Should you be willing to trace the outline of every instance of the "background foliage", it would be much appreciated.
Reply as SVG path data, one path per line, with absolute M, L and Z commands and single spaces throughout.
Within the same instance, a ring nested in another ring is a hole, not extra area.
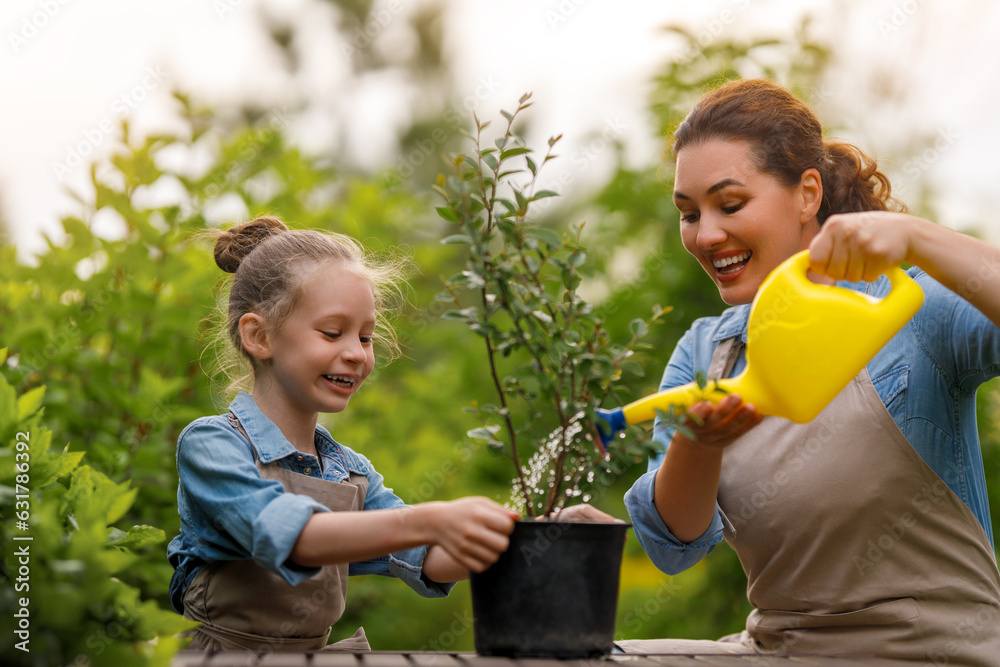
M 401 65 L 377 50 L 359 49 L 354 62 L 359 75 L 392 65 L 405 67 L 430 90 L 427 110 L 399 135 L 398 159 L 377 174 L 352 170 L 344 156 L 307 153 L 290 140 L 288 117 L 298 109 L 206 109 L 178 92 L 179 129 L 167 136 L 135 137 L 123 125 L 121 145 L 112 161 L 92 167 L 93 193 L 81 195 L 79 213 L 61 221 L 66 235 L 30 262 L 18 262 L 14 248 L 0 245 L 0 346 L 8 348 L 0 410 L 10 410 L 11 395 L 42 397 L 41 408 L 26 416 L 32 429 L 50 431 L 57 453 L 67 446 L 73 464 L 34 487 L 33 529 L 46 534 L 52 549 L 32 570 L 36 638 L 63 631 L 69 618 L 45 606 L 45 590 L 57 590 L 66 607 L 79 615 L 82 643 L 46 644 L 46 657 L 101 665 L 113 651 L 139 664 L 158 659 L 144 643 L 151 629 L 168 635 L 175 627 L 151 624 L 127 637 L 109 634 L 125 601 L 162 620 L 170 571 L 162 546 L 139 543 L 126 559 L 120 539 L 134 524 L 164 531 L 167 540 L 178 532 L 174 444 L 181 429 L 194 418 L 222 410 L 227 403 L 204 370 L 210 317 L 221 277 L 198 233 L 217 223 L 211 211 L 236 207 L 250 216 L 271 212 L 294 225 L 351 233 L 373 249 L 399 245 L 411 253 L 420 272 L 411 278 L 410 305 L 396 323 L 408 357 L 377 371 L 346 413 L 324 420 L 336 438 L 366 453 L 402 499 L 412 503 L 478 493 L 506 501 L 510 475 L 506 464 L 485 454 L 481 442 L 467 441 L 467 404 L 491 400 L 478 338 L 439 317 L 446 305 L 434 300 L 443 279 L 462 270 L 462 256 L 438 240 L 450 232 L 436 214 L 430 185 L 443 166 L 434 156 L 461 148 L 455 133 L 472 120 L 455 114 L 433 15 L 420 15 L 412 23 L 419 56 Z M 628 322 L 648 315 L 655 303 L 673 308 L 646 338 L 654 350 L 638 359 L 645 374 L 633 387 L 635 398 L 654 390 L 670 351 L 693 319 L 722 310 L 716 289 L 680 246 L 668 165 L 626 166 L 619 155 L 615 170 L 603 185 L 574 199 L 550 199 L 543 220 L 559 234 L 586 219 L 581 243 L 589 250 L 582 289 L 594 302 L 614 340 L 629 340 Z M 654 569 L 633 538 L 626 546 L 618 621 L 618 636 L 712 638 L 741 629 L 746 614 L 745 579 L 733 553 L 725 546 L 684 574 L 669 578 Z M 664 64 L 656 79 L 649 106 L 662 137 L 676 124 L 705 86 L 724 77 L 765 75 L 789 85 L 822 111 L 824 71 L 834 52 L 812 41 L 805 25 L 794 39 L 705 43 L 678 29 L 690 55 Z M 471 610 L 466 583 L 445 600 L 423 600 L 393 580 L 357 578 L 352 581 L 346 616 L 333 631 L 336 640 L 363 626 L 377 649 L 472 649 Z M 71 513 L 64 502 L 80 482 L 80 470 L 129 494 L 131 502 L 119 512 Z M 646 465 L 637 459 L 594 504 L 624 518 L 622 495 Z M 339 2 L 345 36 L 369 17 L 370 2 Z M 993 481 L 1000 475 L 1000 439 L 984 428 L 987 473 Z M 9 493 L 3 499 L 5 574 L 13 572 Z M 984 426 L 997 423 L 995 392 L 983 391 L 980 414 Z M 110 640 L 101 654 L 85 640 L 103 630 Z M 993 517 L 1000 517 L 1000 486 L 991 485 Z M 8 420 L 0 448 L 7 455 L 14 445 Z M 0 599 L 0 613 L 7 618 L 15 602 L 7 594 Z M 25 656 L 0 643 L 4 663 Z M 95 551 L 88 557 L 72 551 L 83 540 Z M 274 43 L 287 49 L 291 37 L 277 30 Z

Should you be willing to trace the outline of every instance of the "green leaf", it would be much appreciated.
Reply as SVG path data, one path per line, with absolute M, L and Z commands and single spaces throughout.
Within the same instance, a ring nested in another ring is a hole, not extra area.
M 536 227 L 528 230 L 527 235 L 536 239 L 547 245 L 552 249 L 557 249 L 562 247 L 562 241 L 557 233 L 549 229 L 540 227 Z
M 45 387 L 41 386 L 35 388 L 20 396 L 17 400 L 18 421 L 23 421 L 35 413 L 41 408 L 45 392 Z
M 465 323 L 476 321 L 478 313 L 477 309 L 473 307 L 469 307 L 461 310 L 449 310 L 442 314 L 441 318 L 445 320 L 467 322 Z
M 476 439 L 494 440 L 501 427 L 498 425 L 487 425 L 467 431 L 466 435 L 471 438 Z
M 704 390 L 706 387 L 708 382 L 707 377 L 705 373 L 701 371 L 696 371 L 694 375 L 694 379 L 699 389 Z
M 575 250 L 568 256 L 566 261 L 570 265 L 574 267 L 578 267 L 582 265 L 586 260 L 587 254 L 582 250 Z
M 12 437 L 20 422 L 18 418 L 18 399 L 16 390 L 11 386 L 1 374 L 0 377 L 0 435 Z
M 145 525 L 137 525 L 131 527 L 127 533 L 117 529 L 111 529 L 108 544 L 118 547 L 127 548 L 133 550 L 161 543 L 164 541 L 166 536 L 164 531 L 156 527 Z
M 558 192 L 551 190 L 542 190 L 535 193 L 531 198 L 532 201 L 536 201 L 541 199 L 560 196 Z
M 448 207 L 436 207 L 435 209 L 441 218 L 447 221 L 455 223 L 459 223 L 459 217 L 457 213 L 452 209 Z
M 526 154 L 532 152 L 528 147 L 518 147 L 508 149 L 501 152 L 500 156 L 501 160 L 506 160 L 513 157 Z
M 641 365 L 633 361 L 626 361 L 621 364 L 621 368 L 624 374 L 626 372 L 636 377 L 644 377 L 645 373 Z
M 439 242 L 443 245 L 454 244 L 472 244 L 473 240 L 470 236 L 463 234 L 454 234 L 446 237 Z
M 646 321 L 641 318 L 635 318 L 629 322 L 629 330 L 634 336 L 641 337 L 647 333 L 648 327 Z

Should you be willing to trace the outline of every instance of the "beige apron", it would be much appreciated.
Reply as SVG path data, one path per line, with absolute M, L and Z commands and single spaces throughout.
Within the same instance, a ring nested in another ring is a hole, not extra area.
M 663 640 L 620 642 L 625 651 L 861 655 L 955 665 L 1000 666 L 1000 575 L 987 535 L 971 510 L 952 492 L 906 441 L 863 370 L 814 421 L 803 425 L 769 417 L 724 452 L 718 500 L 725 526 L 724 537 L 737 553 L 748 578 L 748 599 L 754 606 L 743 633 L 714 642 Z M 708 376 L 727 377 L 743 347 L 734 337 L 717 346 Z
M 192 632 L 191 649 L 218 650 L 250 650 L 258 652 L 289 651 L 333 651 L 358 652 L 370 650 L 362 627 L 351 638 L 326 646 L 333 625 L 344 612 L 348 579 L 348 564 L 322 567 L 318 574 L 295 586 L 250 560 L 210 562 L 195 577 L 184 595 L 184 617 L 203 623 Z M 309 496 L 333 511 L 362 510 L 368 486 L 367 478 L 352 472 L 348 482 L 340 483 L 308 476 L 287 470 L 274 463 L 264 465 L 254 452 L 255 463 L 263 479 L 280 480 L 287 492 Z M 249 442 L 250 437 L 231 413 L 230 421 Z

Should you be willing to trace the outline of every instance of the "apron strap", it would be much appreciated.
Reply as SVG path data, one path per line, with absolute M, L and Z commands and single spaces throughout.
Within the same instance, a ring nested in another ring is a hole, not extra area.
M 725 339 L 716 346 L 707 375 L 709 380 L 714 380 L 728 378 L 731 374 L 737 360 L 745 347 L 745 345 L 738 335 L 733 337 Z
M 716 380 L 726 378 L 730 376 L 737 360 L 746 346 L 738 335 L 723 340 L 715 348 L 707 375 L 709 380 Z M 736 535 L 736 528 L 720 506 L 718 510 L 725 529 Z
M 249 446 L 255 465 L 258 461 L 258 458 L 256 450 L 249 435 L 235 414 L 231 411 L 227 413 L 227 418 L 230 423 L 244 438 Z

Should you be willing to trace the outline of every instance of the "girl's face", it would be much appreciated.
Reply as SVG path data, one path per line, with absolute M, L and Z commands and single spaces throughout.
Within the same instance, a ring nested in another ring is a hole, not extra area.
M 749 142 L 711 139 L 684 148 L 676 155 L 674 202 L 681 214 L 681 235 L 684 246 L 699 262 L 716 284 L 724 301 L 731 305 L 750 303 L 763 280 L 776 266 L 796 252 L 807 248 L 810 240 L 819 230 L 816 214 L 823 192 L 816 170 L 807 170 L 798 186 L 788 187 L 758 169 L 752 155 Z
M 265 371 L 274 385 L 268 393 L 287 403 L 286 408 L 303 413 L 336 413 L 345 409 L 349 401 L 372 371 L 374 366 L 372 338 L 375 325 L 375 306 L 371 284 L 343 262 L 331 261 L 317 268 L 303 282 L 301 299 L 277 332 L 270 336 L 271 362 Z

